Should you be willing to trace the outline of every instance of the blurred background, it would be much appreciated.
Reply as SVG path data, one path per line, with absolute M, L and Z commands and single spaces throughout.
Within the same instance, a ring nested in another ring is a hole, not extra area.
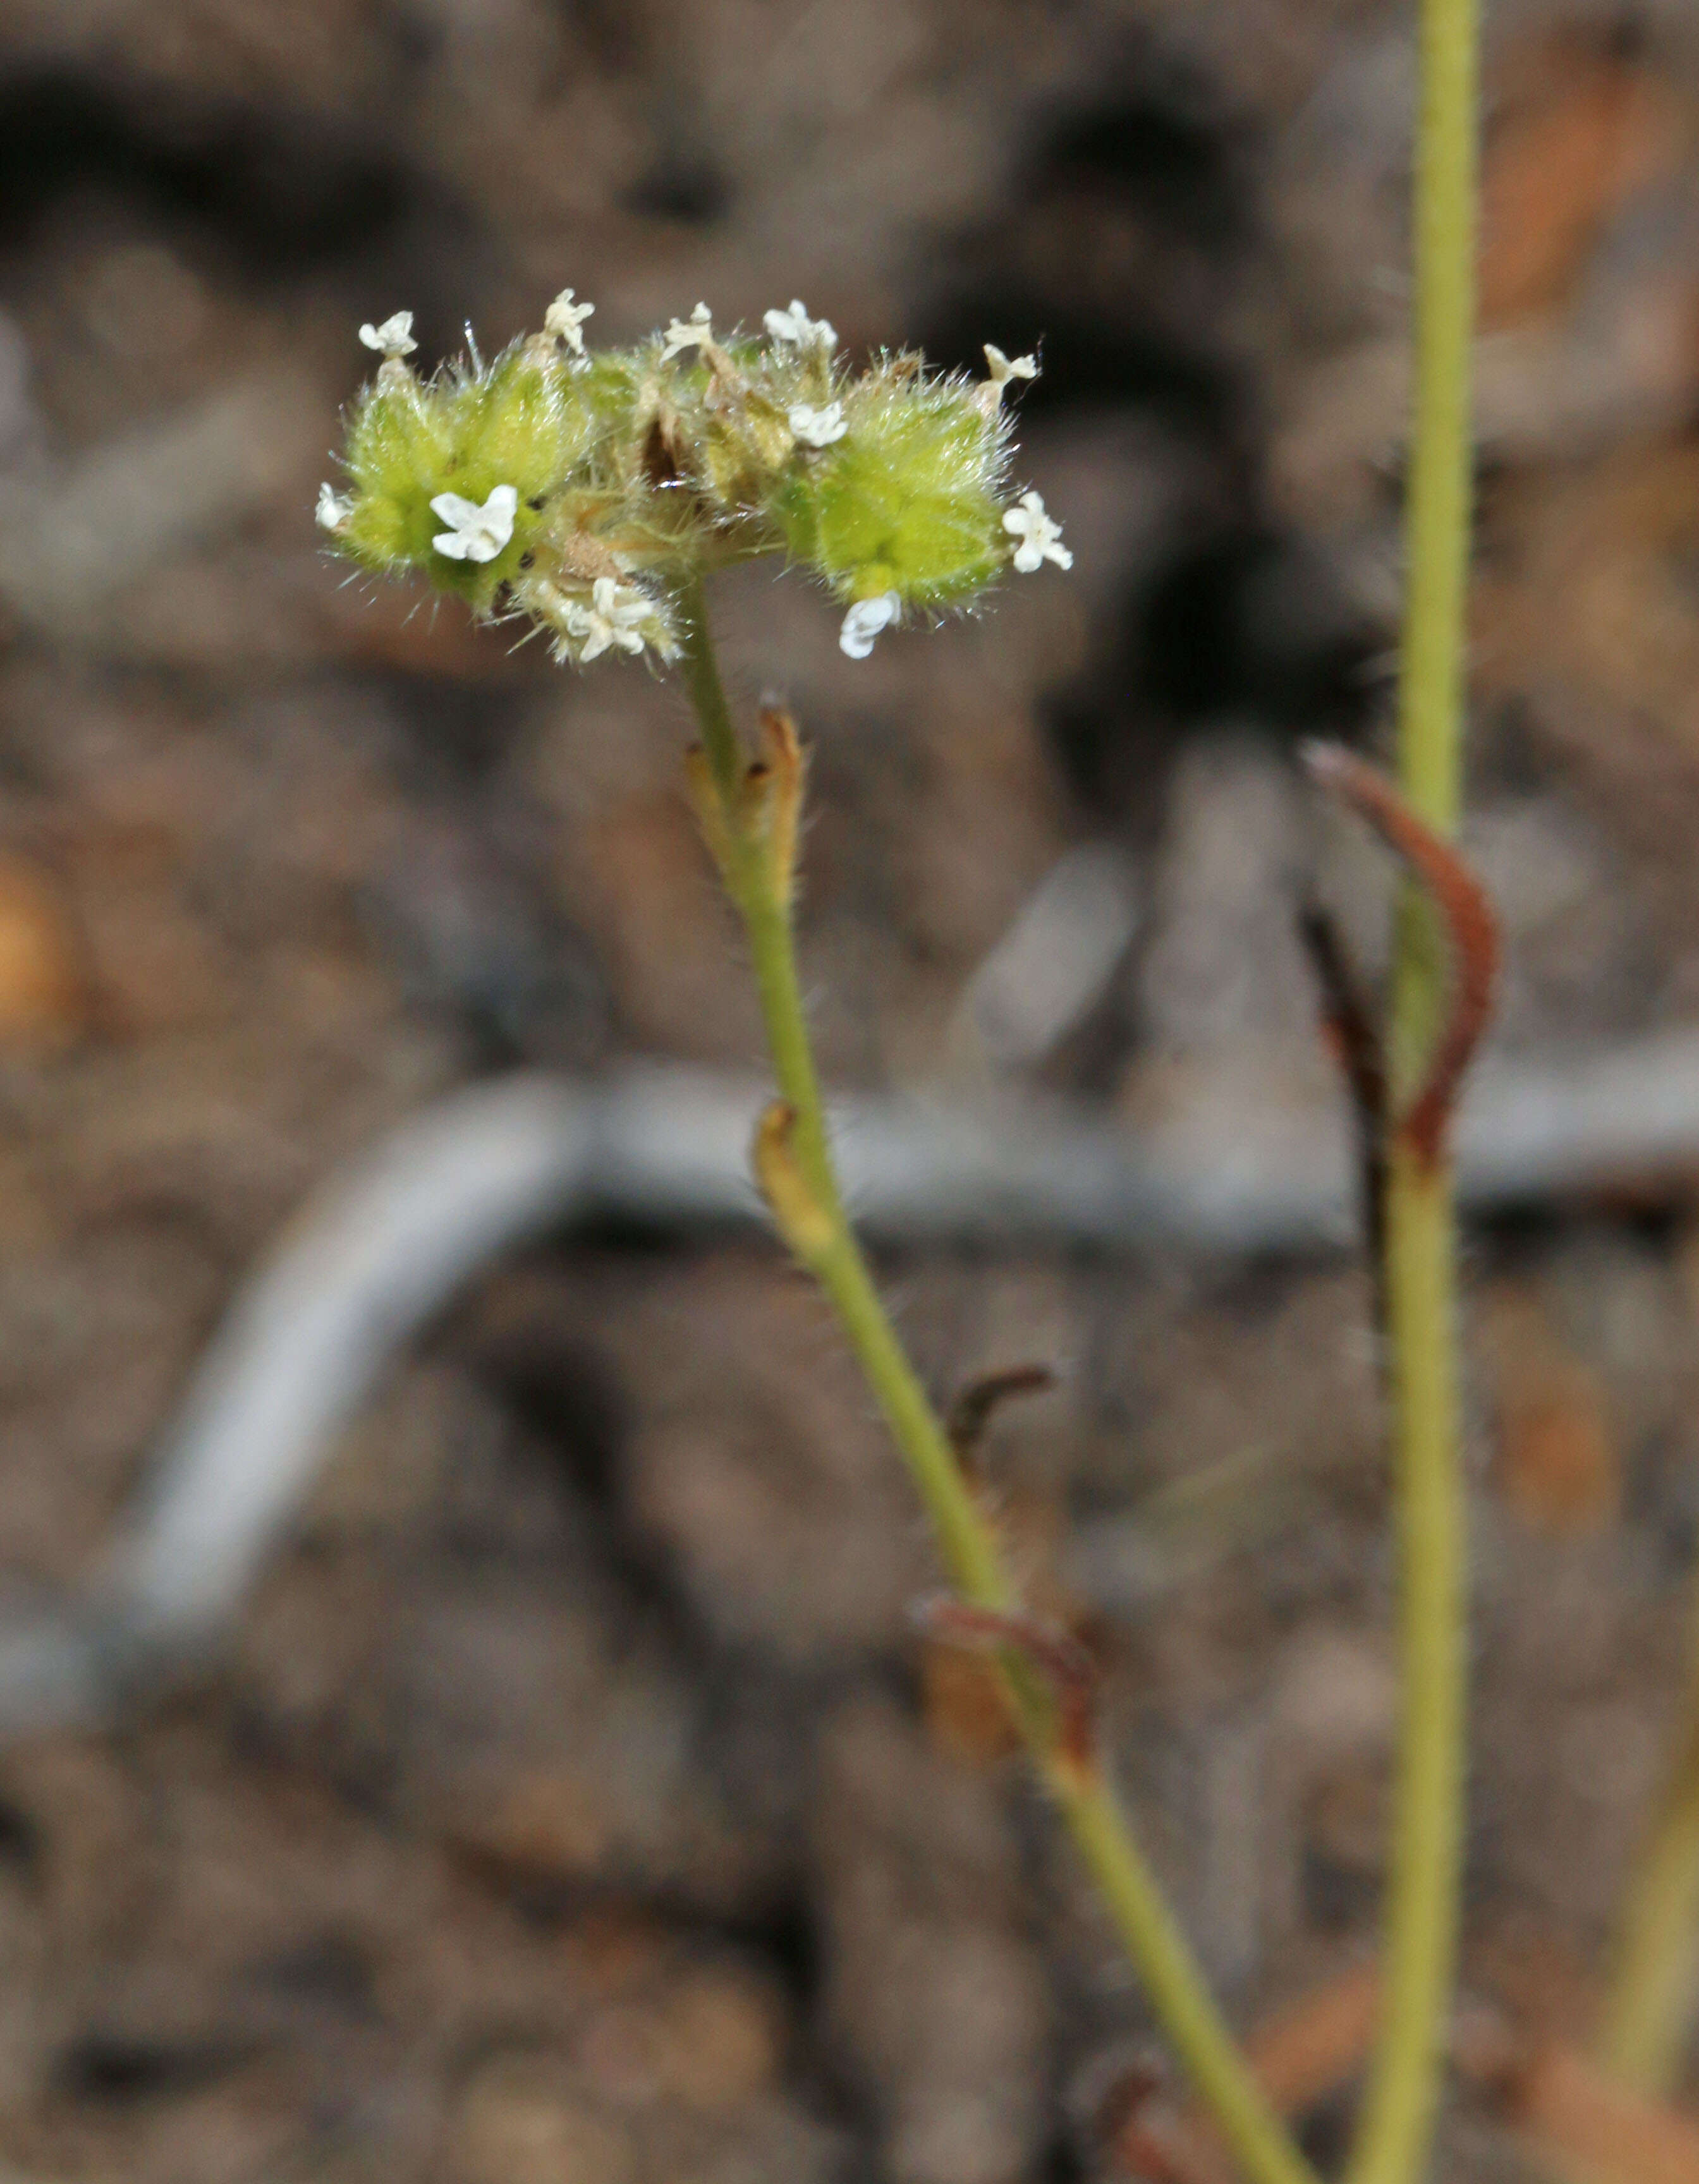
M 976 620 L 844 660 L 830 605 L 799 581 L 727 583 L 723 647 L 740 695 L 783 689 L 815 745 L 803 945 L 833 1082 L 950 1103 L 1056 1099 L 1206 1178 L 1266 1129 L 1302 1149 L 1341 1129 L 1298 916 L 1320 896 L 1372 966 L 1384 944 L 1384 866 L 1299 787 L 1298 736 L 1384 743 L 1407 389 L 1410 0 L 8 0 L 0 41 L 0 1604 L 20 1613 L 85 1584 L 238 1285 L 313 1187 L 442 1094 L 521 1066 L 599 1083 L 640 1057 L 751 1077 L 760 1060 L 751 994 L 678 789 L 682 705 L 638 668 L 571 675 L 444 608 L 342 581 L 310 520 L 372 319 L 412 308 L 424 360 L 510 339 L 569 282 L 597 305 L 592 338 L 630 341 L 705 297 L 722 324 L 800 296 L 855 349 L 915 342 L 950 365 L 1039 346 L 1019 457 L 1077 554 Z M 0 2155 L 31 2180 L 343 2184 L 1052 2184 L 1111 2174 L 1095 2119 L 1151 2031 L 1139 1994 L 1017 1770 L 973 1673 L 919 1647 L 904 1610 L 934 1579 L 903 1480 L 816 1305 L 767 1243 L 661 1212 L 509 1252 L 392 1363 L 203 1674 L 0 1748 Z M 888 1251 L 905 1331 L 941 1399 L 993 1367 L 1055 1362 L 1059 1389 L 998 1414 L 984 1453 L 1033 1591 L 1099 1647 L 1116 1763 L 1212 1978 L 1240 2023 L 1359 1960 L 1374 1930 L 1392 1708 L 1387 1544 L 1368 1284 L 1348 1248 L 1078 1251 L 1061 1235 Z M 1510 936 L 1496 1065 L 1634 1053 L 1699 1018 L 1699 21 L 1685 0 L 1503 0 L 1491 20 L 1470 839 Z M 1680 1688 L 1699 1493 L 1699 1240 L 1681 1162 L 1590 1187 L 1524 1194 L 1470 1230 L 1478 1613 L 1467 1979 L 1535 2032 L 1586 2036 L 1611 1914 Z M 1501 2119 L 1468 2099 L 1448 2119 L 1447 2177 L 1529 2175 Z M 1305 2120 L 1325 2159 L 1340 2112 Z

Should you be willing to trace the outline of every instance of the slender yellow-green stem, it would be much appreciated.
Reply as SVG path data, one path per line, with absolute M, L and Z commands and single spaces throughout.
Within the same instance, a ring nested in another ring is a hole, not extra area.
M 807 1192 L 810 1234 L 788 1238 L 828 1297 L 930 1517 L 950 1584 L 976 1607 L 1005 1611 L 1017 1602 L 994 1533 L 973 1496 L 946 1434 L 895 1334 L 844 1211 L 834 1167 L 797 972 L 787 876 L 776 876 L 744 795 L 746 766 L 720 680 L 699 586 L 683 601 L 683 671 L 702 729 L 721 865 L 744 928 L 780 1092 L 789 1116 L 788 1146 Z M 1267 2102 L 1214 2003 L 1101 1769 L 1058 1747 L 1054 1710 L 1034 1680 L 1012 1662 L 1006 1679 L 1026 1739 L 1176 2052 L 1250 2184 L 1316 2184 L 1316 2177 Z
M 1353 2184 L 1411 2184 L 1424 2173 L 1446 2039 L 1454 1970 L 1462 1827 L 1465 1710 L 1465 1532 L 1454 1353 L 1454 1226 L 1449 1178 L 1401 1150 L 1393 1154 L 1386 1192 L 1386 1301 L 1390 1357 L 1400 1580 L 1401 1732 L 1384 1955 L 1382 2020 L 1350 2176 Z
M 1599 2059 L 1603 2066 L 1632 2089 L 1652 2098 L 1668 2094 L 1676 2081 L 1691 2027 L 1696 1986 L 1699 1986 L 1699 1607 L 1696 1602 L 1690 1667 L 1690 1685 L 1674 1758 L 1627 1892 L 1600 2034 Z
M 1465 1718 L 1465 1520 L 1455 1355 L 1455 1227 L 1449 1166 L 1396 1145 L 1390 1154 L 1384 1206 L 1385 1288 L 1401 1572 L 1401 1716 L 1379 2034 L 1348 2174 L 1351 2184 L 1414 2184 L 1428 2164 L 1453 1986 L 1462 1829 Z M 1407 603 L 1402 647 L 1398 764 L 1401 788 L 1416 813 L 1441 832 L 1455 827 L 1460 794 L 1471 488 L 1470 363 L 1474 293 L 1479 22 L 1477 0 L 1422 0 L 1414 220 L 1416 386 L 1407 535 Z M 1412 895 L 1401 905 L 1390 1044 L 1394 1101 L 1407 1098 L 1420 1078 L 1444 1005 L 1446 967 L 1432 910 Z

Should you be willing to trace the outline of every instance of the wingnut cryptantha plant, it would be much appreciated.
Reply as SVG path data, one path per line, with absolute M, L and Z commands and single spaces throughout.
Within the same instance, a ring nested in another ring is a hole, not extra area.
M 590 352 L 582 329 L 594 309 L 567 290 L 548 309 L 542 333 L 521 338 L 487 364 L 475 355 L 422 380 L 408 360 L 415 348 L 409 312 L 361 328 L 361 338 L 385 359 L 349 416 L 343 486 L 321 488 L 318 520 L 346 557 L 379 576 L 421 575 L 484 616 L 517 615 L 547 630 L 560 656 L 582 666 L 610 649 L 667 660 L 678 651 L 680 593 L 714 570 L 762 555 L 778 555 L 816 574 L 845 610 L 840 644 L 850 658 L 866 657 L 879 632 L 905 619 L 963 607 L 1003 576 L 1072 559 L 1036 493 L 1011 499 L 1008 385 L 1036 376 L 1036 362 L 988 347 L 985 381 L 930 370 L 913 354 L 883 354 L 859 370 L 842 357 L 833 327 L 798 302 L 767 312 L 760 334 L 716 333 L 705 304 L 629 349 Z
M 409 313 L 359 330 L 383 361 L 349 415 L 343 486 L 322 488 L 318 518 L 339 552 L 374 575 L 425 577 L 485 618 L 515 616 L 549 632 L 558 656 L 582 666 L 611 651 L 675 660 L 702 731 L 688 774 L 703 834 L 741 918 L 780 1092 L 757 1128 L 752 1166 L 779 1234 L 832 1303 L 927 1511 L 961 1613 L 933 1621 L 994 1648 L 1005 1697 L 1175 2045 L 1248 2174 L 1264 2184 L 1314 2184 L 1220 2019 L 1126 1823 L 1095 1744 L 1089 1687 L 1055 1669 L 1074 1654 L 1025 1610 L 990 1511 L 901 1346 L 846 1215 L 835 1168 L 796 961 L 793 916 L 806 761 L 794 724 L 776 708 L 761 714 L 756 749 L 739 731 L 714 659 L 704 586 L 716 570 L 766 555 L 812 571 L 844 610 L 838 644 L 850 660 L 864 660 L 883 630 L 968 607 L 1003 577 L 1072 560 L 1039 494 L 1011 488 L 1010 387 L 1036 376 L 1037 361 L 987 346 L 984 380 L 929 370 L 918 355 L 882 354 L 858 370 L 842 356 L 833 327 L 797 301 L 766 313 L 759 333 L 718 332 L 705 304 L 631 348 L 591 352 L 582 330 L 593 309 L 567 290 L 549 308 L 542 332 L 421 379 Z

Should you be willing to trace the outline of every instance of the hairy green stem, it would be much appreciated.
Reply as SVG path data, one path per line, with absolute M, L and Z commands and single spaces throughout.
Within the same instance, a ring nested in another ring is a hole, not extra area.
M 1385 1188 L 1384 1265 L 1401 1568 L 1401 1719 L 1379 2034 L 1348 2175 L 1350 2184 L 1413 2184 L 1428 2167 L 1455 1972 L 1462 1824 L 1466 1701 L 1465 1513 L 1455 1355 L 1455 1224 L 1449 1164 L 1395 1145 Z M 1416 389 L 1407 520 L 1407 590 L 1401 664 L 1398 767 L 1402 791 L 1417 814 L 1442 833 L 1455 828 L 1461 789 L 1472 464 L 1470 356 L 1474 315 L 1479 0 L 1421 0 L 1421 78 L 1414 217 Z M 1390 1045 L 1395 1102 L 1407 1100 L 1423 1072 L 1445 1004 L 1446 965 L 1432 910 L 1412 894 L 1401 906 Z
M 943 1564 L 959 1595 L 975 1606 L 1005 1611 L 1018 1599 L 995 1538 L 886 1312 L 841 1201 L 798 976 L 788 900 L 740 813 L 745 764 L 716 663 L 699 586 L 683 601 L 683 672 L 703 733 L 706 767 L 726 828 L 722 855 L 728 889 L 743 921 L 780 1092 L 793 1116 L 792 1149 L 825 1232 L 805 1258 L 827 1294 L 933 1523 Z M 1271 2108 L 1220 2014 L 1101 1769 L 1059 1749 L 1054 1710 L 1039 1683 L 1015 1659 L 1004 1663 L 1005 1679 L 1024 1736 L 1172 2044 L 1250 2184 L 1316 2184 L 1315 2176 Z
M 1464 1491 L 1460 1463 L 1454 1333 L 1454 1222 L 1449 1177 L 1402 1150 L 1394 1154 L 1386 1190 L 1386 1296 L 1390 1353 L 1399 1558 L 1401 1717 L 1384 1944 L 1382 2020 L 1352 2163 L 1351 2184 L 1411 2184 L 1425 2171 L 1446 2041 L 1455 1964 L 1462 1832 L 1466 1682 Z
M 1668 2094 L 1678 2077 L 1691 2027 L 1696 1986 L 1699 1986 L 1699 1612 L 1696 1606 L 1689 1673 L 1693 1680 L 1686 1695 L 1674 1758 L 1625 1896 L 1599 2040 L 1599 2062 L 1634 2091 L 1654 2099 Z

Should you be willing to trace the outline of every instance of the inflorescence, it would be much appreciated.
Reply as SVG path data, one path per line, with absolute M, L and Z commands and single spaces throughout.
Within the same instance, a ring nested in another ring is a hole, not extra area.
M 836 331 L 797 301 L 766 313 L 762 335 L 716 334 L 706 304 L 629 350 L 589 352 L 582 330 L 595 308 L 566 290 L 549 307 L 543 333 L 521 338 L 489 363 L 460 361 L 421 381 L 407 360 L 416 347 L 407 311 L 359 331 L 383 362 L 352 409 L 341 489 L 321 487 L 316 517 L 341 554 L 385 577 L 421 572 L 485 617 L 515 614 L 549 631 L 558 656 L 583 666 L 610 649 L 669 659 L 679 649 L 679 590 L 716 568 L 772 554 L 812 569 L 846 610 L 839 644 L 850 658 L 866 658 L 879 632 L 913 614 L 934 615 L 966 605 L 1005 573 L 1072 562 L 1037 493 L 1008 499 L 1010 385 L 1037 376 L 1037 361 L 987 347 L 988 379 L 929 371 L 914 354 L 883 354 L 859 374 L 839 357 Z

